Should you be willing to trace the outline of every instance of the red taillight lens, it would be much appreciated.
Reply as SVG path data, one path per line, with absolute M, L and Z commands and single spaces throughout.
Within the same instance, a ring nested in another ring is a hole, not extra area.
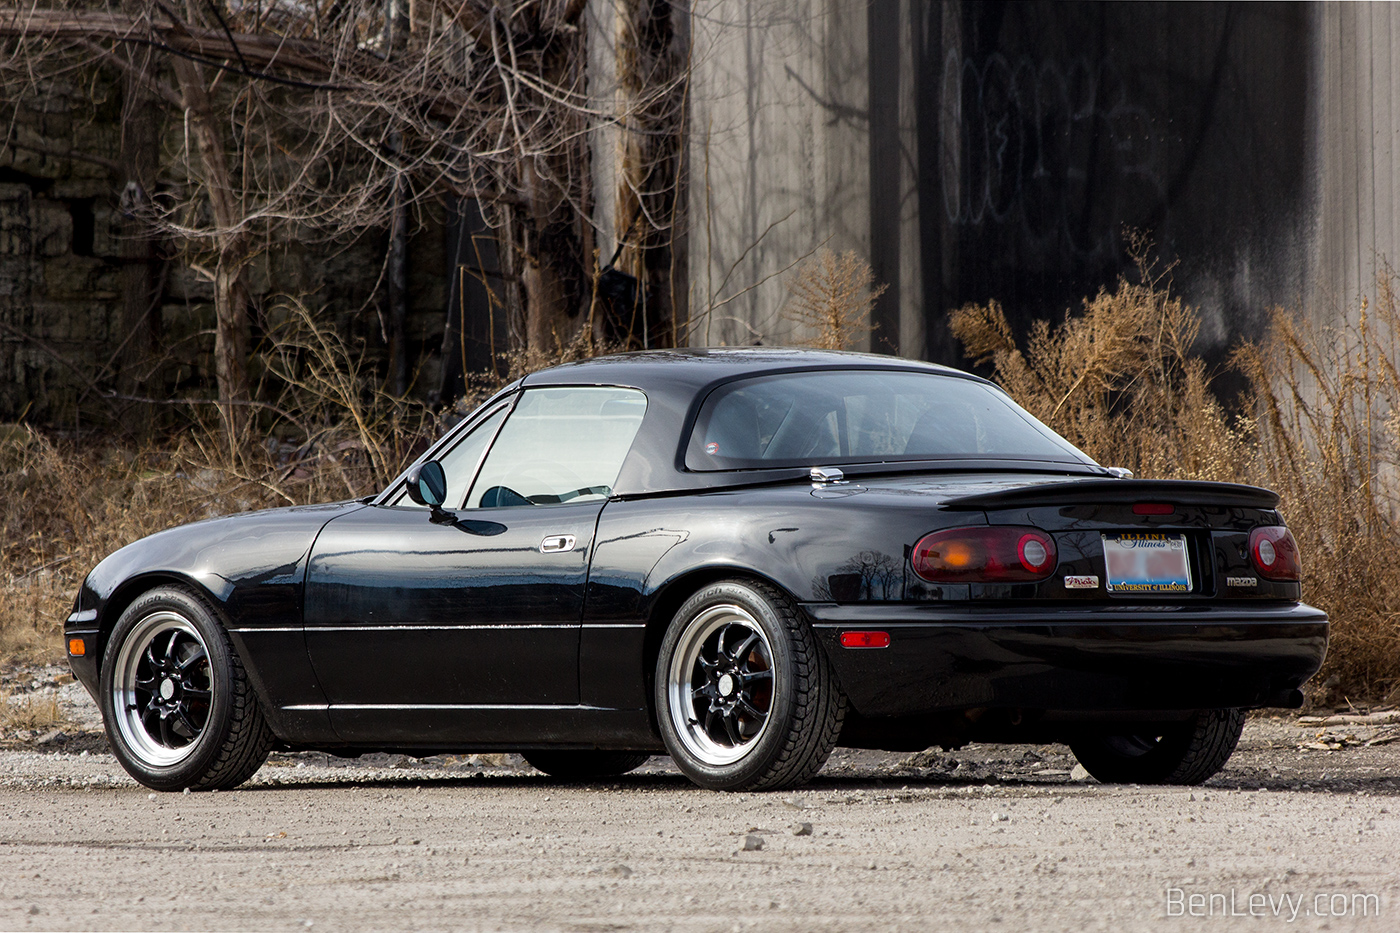
M 1047 533 L 1035 528 L 1014 526 L 984 526 L 980 527 L 949 529 L 932 533 L 919 540 L 913 548 L 911 559 L 915 573 L 926 581 L 939 583 L 976 582 L 1034 582 L 1048 577 L 1058 563 L 1055 542 Z
M 1249 546 L 1251 558 L 1260 575 L 1270 580 L 1299 581 L 1301 574 L 1300 556 L 1296 542 L 1289 530 L 1282 526 L 1267 526 L 1254 528 L 1250 533 Z

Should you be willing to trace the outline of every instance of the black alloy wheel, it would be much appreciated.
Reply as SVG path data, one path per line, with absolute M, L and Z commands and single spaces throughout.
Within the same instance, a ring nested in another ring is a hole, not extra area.
M 818 772 L 834 746 L 847 706 L 828 661 L 794 604 L 776 588 L 756 581 L 726 580 L 707 586 L 692 596 L 677 612 L 663 639 L 655 670 L 655 701 L 662 738 L 676 765 L 697 784 L 711 789 L 732 790 L 776 789 L 804 783 Z
M 139 596 L 123 613 L 108 640 L 101 673 L 100 697 L 107 737 L 117 759 L 137 781 L 158 791 L 232 789 L 253 775 L 265 761 L 273 739 L 243 669 L 213 606 L 202 596 L 184 588 L 162 587 Z

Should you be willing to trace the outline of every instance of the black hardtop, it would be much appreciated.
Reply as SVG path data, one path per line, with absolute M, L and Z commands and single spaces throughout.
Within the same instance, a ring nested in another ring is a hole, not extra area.
M 736 379 L 788 372 L 834 370 L 878 370 L 933 373 L 986 382 L 982 378 L 947 366 L 879 354 L 783 347 L 723 347 L 647 350 L 601 356 L 555 366 L 532 373 L 522 381 L 526 387 L 549 385 L 614 385 L 635 387 L 645 391 L 660 390 L 693 396 L 707 394 L 703 390 Z
M 552 386 L 619 386 L 639 389 L 647 395 L 647 411 L 632 448 L 613 487 L 614 496 L 630 497 L 787 482 L 808 477 L 809 467 L 693 472 L 685 467 L 682 450 L 702 401 L 717 387 L 734 380 L 797 372 L 856 370 L 918 373 L 970 380 L 997 388 L 995 384 L 972 374 L 943 365 L 877 354 L 784 347 L 724 347 L 645 350 L 586 359 L 539 370 L 500 390 L 478 413 L 516 390 Z M 1040 470 L 1060 474 L 1102 474 L 1104 469 L 1092 463 L 970 460 L 953 461 L 904 461 L 844 465 L 840 468 L 852 474 L 929 471 L 940 472 Z M 385 501 L 402 482 L 402 476 L 378 500 Z M 446 439 L 424 457 L 431 456 L 452 442 Z

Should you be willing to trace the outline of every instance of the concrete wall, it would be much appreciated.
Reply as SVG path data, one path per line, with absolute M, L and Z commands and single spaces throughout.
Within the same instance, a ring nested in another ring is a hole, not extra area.
M 1335 319 L 1371 290 L 1378 257 L 1400 257 L 1396 133 L 1400 128 L 1400 16 L 1390 4 L 997 2 L 874 0 L 868 4 L 750 4 L 716 0 L 695 3 L 693 310 L 722 303 L 693 342 L 781 342 L 796 336 L 782 320 L 784 267 L 823 243 L 865 255 L 889 290 L 877 310 L 875 349 L 951 362 L 961 359 L 943 324 L 946 312 L 965 303 L 1000 300 L 1015 326 L 1065 311 L 1130 269 L 1122 235 L 1127 227 L 1149 233 L 1162 268 L 1175 263 L 1173 286 L 1203 313 L 1202 348 L 1219 356 L 1235 340 L 1260 334 L 1270 307 L 1306 308 Z
M 1315 53 L 1318 63 L 1315 159 L 1317 183 L 1317 204 L 1312 234 L 1314 249 L 1310 304 L 1324 317 L 1354 314 L 1360 295 L 1374 296 L 1378 264 L 1400 265 L 1400 140 L 1400 12 L 1393 3 L 1369 4 L 1323 4 L 1316 13 Z
M 870 199 L 867 73 L 867 10 L 863 5 L 835 0 L 779 0 L 762 3 L 722 0 L 694 3 L 691 141 L 690 256 L 692 344 L 784 343 L 795 335 L 779 314 L 786 298 L 785 273 L 821 246 L 870 254 Z

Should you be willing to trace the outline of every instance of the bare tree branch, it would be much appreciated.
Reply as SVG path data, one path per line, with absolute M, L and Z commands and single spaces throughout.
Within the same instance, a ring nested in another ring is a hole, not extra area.
M 54 82 L 96 67 L 118 69 L 160 102 L 185 130 L 183 147 L 169 154 L 135 214 L 170 243 L 186 265 L 210 268 L 215 288 L 218 384 L 232 436 L 251 390 L 246 381 L 248 302 L 241 272 L 265 244 L 286 240 L 340 244 L 423 217 L 446 199 L 476 198 L 486 223 L 496 230 L 512 349 L 545 356 L 571 344 L 598 310 L 593 136 L 600 127 L 617 127 L 625 136 L 612 239 L 625 247 L 617 271 L 633 278 L 639 308 L 602 307 L 621 342 L 644 347 L 680 335 L 674 273 L 687 69 L 676 49 L 673 5 L 619 0 L 623 95 L 589 88 L 585 0 L 416 0 L 410 22 L 390 24 L 389 4 L 371 0 L 318 3 L 245 4 L 222 0 L 138 3 L 115 0 L 35 0 L 0 6 L 0 106 L 23 107 Z

